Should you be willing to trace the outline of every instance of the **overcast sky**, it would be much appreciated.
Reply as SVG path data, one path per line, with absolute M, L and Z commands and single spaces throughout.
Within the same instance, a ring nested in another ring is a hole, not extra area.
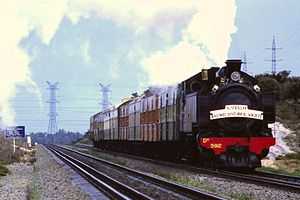
M 271 47 L 273 34 L 280 48 L 276 57 L 284 59 L 278 63 L 278 70 L 291 70 L 294 75 L 300 75 L 300 66 L 298 45 L 300 45 L 300 2 L 296 0 L 236 0 L 221 0 L 158 1 L 128 0 L 120 2 L 115 1 L 93 0 L 83 1 L 77 0 L 37 1 L 31 0 L 23 4 L 16 1 L 2 9 L 4 18 L 1 22 L 6 28 L 2 35 L 0 52 L 3 56 L 1 67 L 3 73 L 0 88 L 3 95 L 0 99 L 0 112 L 5 124 L 26 125 L 27 131 L 46 131 L 48 127 L 48 104 L 49 92 L 46 81 L 59 82 L 57 94 L 58 104 L 58 127 L 74 131 L 87 131 L 89 123 L 89 117 L 100 110 L 100 95 L 98 83 L 111 84 L 112 91 L 110 100 L 114 104 L 119 103 L 121 98 L 127 96 L 136 91 L 141 91 L 150 85 L 160 85 L 173 84 L 198 72 L 204 67 L 221 66 L 227 58 L 240 58 L 245 50 L 249 61 L 248 70 L 255 74 L 271 71 L 271 64 L 264 61 L 271 58 L 271 51 L 264 48 Z

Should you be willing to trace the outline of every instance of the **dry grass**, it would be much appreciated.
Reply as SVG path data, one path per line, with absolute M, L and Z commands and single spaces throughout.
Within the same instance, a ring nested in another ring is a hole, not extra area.
M 10 140 L 6 139 L 3 135 L 0 135 L 0 161 L 7 163 L 7 164 L 15 162 L 20 162 L 22 158 L 24 155 L 24 151 L 23 151 L 18 148 L 17 147 L 15 153 L 13 153 L 13 149 L 12 140 Z M 16 144 L 19 145 L 21 144 Z
M 254 199 L 254 198 L 252 194 L 238 193 L 231 193 L 230 196 L 231 197 L 234 199 L 239 200 L 250 200 Z
M 299 121 L 300 117 L 300 103 L 296 103 L 292 101 L 286 101 L 288 100 L 277 103 L 276 112 L 277 118 L 276 120 L 284 124 L 284 126 L 294 131 L 294 134 L 292 134 L 286 138 L 285 139 L 291 149 L 296 152 L 300 152 L 300 125 Z
M 39 190 L 38 185 L 36 178 L 37 177 L 33 177 L 33 178 L 30 185 L 27 186 L 27 200 L 39 200 L 41 199 Z
M 31 151 L 27 152 L 17 147 L 22 146 L 23 142 L 21 141 L 17 141 L 16 145 L 17 145 L 15 153 L 13 151 L 13 147 L 12 140 L 10 140 L 6 138 L 2 135 L 0 133 L 0 176 L 5 176 L 10 171 L 5 166 L 14 162 L 28 162 L 32 164 L 36 161 L 35 155 L 35 151 Z
M 89 135 L 86 135 L 80 139 L 73 144 L 85 144 L 92 145 L 93 144 L 92 140 L 87 136 Z
M 291 153 L 284 156 L 281 156 L 277 157 L 274 163 L 274 167 L 276 168 L 270 167 L 263 167 L 258 170 L 267 171 L 268 171 L 276 173 L 280 173 L 297 176 L 300 176 L 300 153 Z
M 4 176 L 8 174 L 9 172 L 9 171 L 6 167 L 5 165 L 0 163 L 0 176 Z
M 296 175 L 296 176 L 300 176 L 300 153 L 290 153 L 292 154 L 287 154 L 287 155 L 282 157 L 278 157 L 275 162 L 278 167 L 279 170 L 285 171 L 289 174 Z
M 7 163 L 11 163 L 13 159 L 12 145 L 11 142 L 4 138 L 4 136 L 0 135 L 0 161 Z

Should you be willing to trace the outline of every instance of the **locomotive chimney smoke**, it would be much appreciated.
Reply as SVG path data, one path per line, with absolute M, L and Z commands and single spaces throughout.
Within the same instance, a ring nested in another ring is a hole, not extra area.
M 146 71 L 149 75 L 149 80 L 151 84 L 162 85 L 166 85 L 173 84 L 189 77 L 205 68 L 222 65 L 228 54 L 228 52 L 231 42 L 231 36 L 236 30 L 235 24 L 236 6 L 236 0 L 230 0 L 223 1 L 213 0 L 198 0 L 195 6 L 195 12 L 190 19 L 185 29 L 182 30 L 182 39 L 176 44 L 170 47 L 153 53 L 149 56 L 143 59 L 142 63 Z M 167 75 L 172 71 L 172 77 Z

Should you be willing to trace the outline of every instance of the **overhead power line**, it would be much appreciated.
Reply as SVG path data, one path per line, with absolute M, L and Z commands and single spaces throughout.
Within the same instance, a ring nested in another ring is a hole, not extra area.
M 57 130 L 57 125 L 56 116 L 57 118 L 56 106 L 57 102 L 58 102 L 56 98 L 56 90 L 58 90 L 58 86 L 57 88 L 58 82 L 56 82 L 53 84 L 52 84 L 48 81 L 47 80 L 48 87 L 49 85 L 48 89 L 50 90 L 50 98 L 48 102 L 50 106 L 49 109 L 49 119 L 48 130 L 48 134 L 55 134 Z
M 243 68 L 241 69 L 245 72 L 249 71 L 248 70 L 248 64 L 251 64 L 253 62 L 249 62 L 247 59 L 247 55 L 245 50 L 243 53 L 242 60 L 243 60 L 242 65 Z
M 111 91 L 110 86 L 111 88 L 111 84 L 106 85 L 106 86 L 100 83 L 99 82 L 100 90 L 100 91 L 102 95 L 102 99 L 100 103 L 100 104 L 102 107 L 102 111 L 108 109 L 111 104 L 109 100 L 109 94 Z
M 272 45 L 272 47 L 270 48 L 265 48 L 272 51 L 272 55 L 271 59 L 265 60 L 272 63 L 272 67 L 271 71 L 273 75 L 275 75 L 277 71 L 277 62 L 279 62 L 283 60 L 281 59 L 277 59 L 277 50 L 281 50 L 283 48 L 280 48 L 276 47 L 276 41 L 275 36 L 273 36 Z

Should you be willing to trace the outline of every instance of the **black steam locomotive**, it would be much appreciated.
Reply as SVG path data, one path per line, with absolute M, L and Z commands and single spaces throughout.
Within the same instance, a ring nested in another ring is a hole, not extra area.
M 160 157 L 177 159 L 188 158 L 203 164 L 211 164 L 223 167 L 241 167 L 254 168 L 260 166 L 260 160 L 268 154 L 269 149 L 275 142 L 268 124 L 275 122 L 275 98 L 273 94 L 262 93 L 255 78 L 241 70 L 241 60 L 226 60 L 226 66 L 219 68 L 215 67 L 208 69 L 204 69 L 199 73 L 175 86 L 155 88 L 150 88 L 141 95 L 134 95 L 119 105 L 93 115 L 90 121 L 90 136 L 97 147 L 129 152 L 155 157 Z

